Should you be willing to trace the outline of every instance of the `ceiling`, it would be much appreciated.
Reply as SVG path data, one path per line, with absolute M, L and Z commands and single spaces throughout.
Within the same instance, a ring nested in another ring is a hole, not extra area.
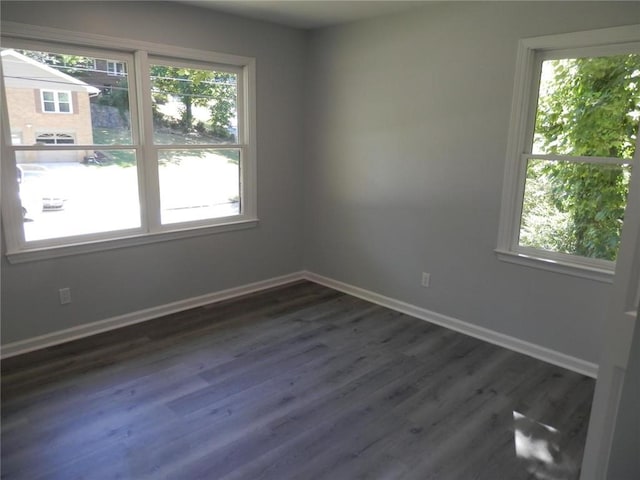
M 271 22 L 302 29 L 311 29 L 325 27 L 398 12 L 417 7 L 427 2 L 427 0 L 393 1 L 377 0 L 373 1 L 367 0 L 345 1 L 339 0 L 288 0 L 280 1 L 258 0 L 178 0 L 184 3 L 246 17 Z

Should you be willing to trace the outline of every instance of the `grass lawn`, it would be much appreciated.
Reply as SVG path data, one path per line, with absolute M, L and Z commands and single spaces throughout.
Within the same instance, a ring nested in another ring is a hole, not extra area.
M 195 146 L 203 144 L 225 144 L 220 138 L 199 134 L 198 135 L 169 132 L 154 132 L 154 140 L 157 145 L 191 145 Z M 131 133 L 129 130 L 121 129 L 94 128 L 93 133 L 94 143 L 100 145 L 104 145 L 106 149 L 109 145 L 125 145 L 132 144 Z M 103 153 L 113 161 L 110 163 L 125 167 L 135 165 L 135 152 L 127 150 L 102 150 Z M 232 150 L 222 149 L 215 152 L 219 155 L 226 157 L 230 163 L 239 164 L 238 150 Z M 200 157 L 206 153 L 195 150 L 181 150 L 180 156 L 191 156 Z

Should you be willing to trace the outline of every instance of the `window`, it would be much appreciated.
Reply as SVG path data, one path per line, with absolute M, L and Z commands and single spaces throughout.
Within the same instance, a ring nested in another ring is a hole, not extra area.
M 24 40 L 12 37 L 3 38 L 2 69 L 3 116 L 9 120 L 3 128 L 3 169 L 17 174 L 4 176 L 2 214 L 7 233 L 8 260 L 16 262 L 249 227 L 255 224 L 255 153 L 253 125 L 254 86 L 253 59 L 191 50 L 143 45 L 134 51 L 135 43 L 111 39 L 102 46 L 96 38 L 83 41 L 81 34 L 64 36 L 77 39 L 78 44 L 62 46 L 42 40 Z M 33 88 L 41 92 L 42 111 L 67 111 L 72 114 L 62 123 L 25 107 L 26 98 L 34 99 Z M 117 72 L 118 78 L 106 93 L 102 87 L 105 74 L 84 66 L 99 63 L 101 58 L 109 58 L 109 72 Z M 11 135 L 11 131 L 22 131 L 21 138 Z
M 504 188 L 498 252 L 501 259 L 598 279 L 610 279 L 616 260 L 634 158 L 640 113 L 640 44 L 629 41 L 634 34 L 629 28 L 529 39 L 521 43 Z
M 71 98 L 71 93 L 67 91 L 61 91 L 41 90 L 42 106 L 43 112 L 58 113 L 72 113 Z
M 74 144 L 75 142 L 74 138 L 72 134 L 62 133 L 41 133 L 36 136 L 36 142 L 40 144 Z
M 237 122 L 238 104 L 238 84 L 239 72 L 232 69 L 225 71 L 178 63 L 158 58 L 150 58 L 149 76 L 151 83 L 151 100 L 154 112 L 153 143 L 158 155 L 158 165 L 161 223 L 168 224 L 234 215 L 240 211 L 240 164 L 241 150 L 238 146 L 234 128 Z
M 126 73 L 126 67 L 124 62 L 111 61 L 107 61 L 107 71 L 109 75 L 116 76 L 124 76 Z

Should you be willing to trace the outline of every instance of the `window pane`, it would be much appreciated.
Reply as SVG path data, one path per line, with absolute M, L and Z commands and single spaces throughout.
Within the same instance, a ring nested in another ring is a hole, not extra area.
M 73 136 L 69 134 L 63 133 L 38 133 L 36 136 L 36 143 L 41 144 L 74 144 L 75 140 Z
M 174 66 L 152 65 L 150 70 L 152 94 L 154 129 L 154 143 L 163 145 L 180 144 L 237 144 L 237 74 Z
M 235 149 L 223 150 L 181 150 L 161 151 L 159 155 L 159 168 L 161 207 L 161 222 L 166 224 L 224 217 L 240 214 L 240 151 Z
M 576 156 L 594 156 L 628 158 L 633 157 L 640 113 L 640 54 L 602 57 L 552 60 L 543 61 L 534 136 L 533 154 L 556 154 Z
M 130 117 L 128 77 L 125 69 L 118 77 L 108 76 L 106 61 L 95 58 L 39 51 L 5 49 L 1 51 L 10 129 L 22 132 L 21 145 L 34 145 L 36 131 L 51 131 L 55 129 L 63 129 L 73 134 L 78 144 L 123 145 L 132 145 Z M 37 100 L 42 92 L 43 104 L 41 109 Z M 67 115 L 54 115 L 56 111 Z
M 140 227 L 140 212 L 135 152 L 131 150 L 101 152 L 99 161 L 89 160 L 98 152 L 58 151 L 17 151 L 16 157 L 19 174 L 19 189 L 24 218 L 24 232 L 26 241 L 60 238 L 74 235 L 104 232 Z
M 630 165 L 591 164 L 547 161 L 530 159 L 528 163 L 519 240 L 521 246 L 538 248 L 550 251 L 606 260 L 615 260 L 618 249 L 631 172 Z
M 59 144 L 74 144 L 75 142 L 74 138 L 69 135 L 63 134 L 58 134 L 56 139 L 56 143 Z

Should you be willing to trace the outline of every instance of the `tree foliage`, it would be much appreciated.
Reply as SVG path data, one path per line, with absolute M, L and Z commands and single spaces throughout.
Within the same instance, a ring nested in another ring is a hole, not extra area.
M 168 122 L 158 110 L 157 106 L 176 99 L 181 103 L 179 127 L 185 132 L 193 131 L 197 124 L 194 118 L 193 108 L 197 106 L 206 107 L 209 111 L 209 118 L 205 127 L 208 132 L 218 137 L 228 139 L 230 135 L 231 120 L 235 114 L 236 102 L 236 75 L 229 73 L 178 67 L 171 67 L 159 65 L 152 65 L 151 72 L 155 110 L 154 117 L 160 122 Z
M 94 59 L 89 57 L 74 55 L 27 50 L 16 50 L 20 53 L 39 62 L 50 66 L 75 78 L 84 79 L 90 76 L 92 71 L 94 71 Z
M 233 140 L 231 131 L 232 121 L 236 114 L 237 92 L 237 81 L 236 74 L 216 71 L 158 65 L 152 65 L 151 70 L 153 105 L 153 116 L 156 123 L 176 127 L 184 134 L 198 130 L 224 140 Z M 37 61 L 57 69 L 71 76 L 93 85 L 92 79 L 96 74 L 94 58 L 81 56 L 28 50 L 19 50 L 19 52 Z M 122 77 L 107 88 L 103 88 L 102 94 L 94 100 L 96 104 L 116 107 L 123 118 L 129 109 L 128 78 Z M 168 116 L 161 113 L 158 107 L 172 101 L 178 101 L 180 105 L 180 118 L 176 125 Z M 204 107 L 209 111 L 208 118 L 203 122 L 195 120 L 193 111 L 195 106 Z
M 634 152 L 640 111 L 640 55 L 620 55 L 615 56 L 556 60 L 545 62 L 536 118 L 534 141 L 534 153 L 573 156 L 631 158 Z M 527 173 L 527 192 L 523 209 L 523 223 L 521 237 L 529 245 L 586 257 L 614 260 L 617 252 L 626 202 L 630 172 L 629 167 L 600 163 L 588 163 L 577 161 L 530 161 Z M 556 228 L 543 225 L 545 219 L 557 218 Z

